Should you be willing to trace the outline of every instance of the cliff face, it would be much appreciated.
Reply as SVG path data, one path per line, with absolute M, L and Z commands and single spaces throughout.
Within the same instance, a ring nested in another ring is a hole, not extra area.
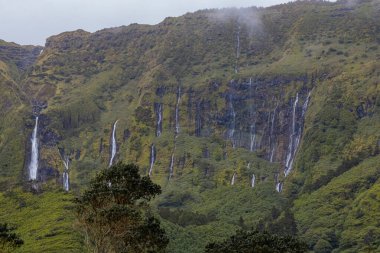
M 200 251 L 209 238 L 223 237 L 238 228 L 237 221 L 241 216 L 249 227 L 268 222 L 272 207 L 293 212 L 300 234 L 306 234 L 311 248 L 318 252 L 325 249 L 361 249 L 365 247 L 363 240 L 368 234 L 380 232 L 368 224 L 375 220 L 373 213 L 364 211 L 361 198 L 378 198 L 373 193 L 378 184 L 379 169 L 374 165 L 379 159 L 379 72 L 380 10 L 378 1 L 362 1 L 356 4 L 319 2 L 299 2 L 262 9 L 251 8 L 239 10 L 201 11 L 176 18 L 168 18 L 156 26 L 133 25 L 90 33 L 80 30 L 49 37 L 42 53 L 37 58 L 37 48 L 24 48 L 24 56 L 13 59 L 20 72 L 30 66 L 23 79 L 13 83 L 17 89 L 7 89 L 21 97 L 19 107 L 13 104 L 15 100 L 9 96 L 0 112 L 7 116 L 0 141 L 1 161 L 9 161 L 15 169 L 11 170 L 7 162 L 0 164 L 1 172 L 8 176 L 1 180 L 2 190 L 17 179 L 25 183 L 30 159 L 30 136 L 34 127 L 34 117 L 39 115 L 38 135 L 40 156 L 38 189 L 53 185 L 60 188 L 66 164 L 62 160 L 69 158 L 70 187 L 75 191 L 85 185 L 98 169 L 109 165 L 112 153 L 116 152 L 114 160 L 134 162 L 164 188 L 164 193 L 156 204 L 168 213 L 186 209 L 195 217 L 201 213 L 210 218 L 206 223 L 192 227 L 183 227 L 179 221 L 164 221 L 173 238 L 171 248 L 175 252 L 186 252 L 187 244 Z M 21 134 L 17 144 L 6 141 L 6 134 L 16 121 Z M 324 198 L 343 209 L 325 210 Z M 362 234 L 353 236 L 355 223 L 360 221 Z M 13 49 L 0 56 L 12 58 Z M 278 227 L 290 225 L 279 218 Z M 328 219 L 339 216 L 331 226 Z M 188 232 L 193 239 L 182 240 Z M 17 107 L 16 114 L 6 109 Z M 362 210 L 356 217 L 352 210 Z M 355 243 L 348 243 L 350 237 L 354 238 Z M 345 197 L 343 202 L 336 195 Z

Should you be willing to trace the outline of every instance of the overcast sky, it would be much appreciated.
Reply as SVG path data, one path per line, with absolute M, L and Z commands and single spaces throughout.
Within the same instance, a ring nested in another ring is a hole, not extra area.
M 286 2 L 290 0 L 0 0 L 0 39 L 25 45 L 27 44 L 44 45 L 46 37 L 66 31 L 81 29 L 92 32 L 105 28 L 131 24 L 132 23 L 151 24 L 156 24 L 163 20 L 166 16 L 179 16 L 188 12 L 192 12 L 200 9 L 211 8 L 236 7 L 261 6 L 268 6 Z

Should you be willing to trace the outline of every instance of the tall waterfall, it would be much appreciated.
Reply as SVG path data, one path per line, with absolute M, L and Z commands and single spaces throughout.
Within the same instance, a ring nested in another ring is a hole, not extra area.
M 156 136 L 159 137 L 161 136 L 162 132 L 162 104 L 158 103 L 155 104 L 155 109 L 157 118 L 156 129 Z
M 169 167 L 169 180 L 170 180 L 174 173 L 174 153 L 172 153 L 171 158 L 170 164 Z
M 31 160 L 29 166 L 29 179 L 32 180 L 36 180 L 37 178 L 38 165 L 39 153 L 38 140 L 37 136 L 38 132 L 38 123 L 39 117 L 37 116 L 35 121 L 35 125 L 32 136 L 31 141 L 32 145 L 31 152 Z
M 118 120 L 114 123 L 113 127 L 112 136 L 112 143 L 111 152 L 111 156 L 109 164 L 109 167 L 112 166 L 117 149 L 116 136 L 116 128 L 118 121 Z
M 179 127 L 180 129 L 179 122 L 179 106 L 181 95 L 181 89 L 182 88 L 178 87 L 177 97 L 177 101 L 175 111 L 175 134 L 178 135 L 179 133 Z
M 252 124 L 251 122 L 250 129 L 250 152 L 253 152 L 255 148 L 256 133 L 256 129 L 255 124 L 253 121 L 253 105 L 251 105 L 250 108 L 250 117 Z M 249 95 L 251 99 L 252 97 L 252 78 L 250 78 L 249 85 Z
M 150 158 L 150 163 L 149 176 L 153 175 L 152 174 L 154 163 L 155 163 L 156 155 L 155 145 L 153 144 L 151 145 Z
M 236 118 L 236 114 L 234 109 L 232 95 L 230 95 L 229 98 L 229 114 L 230 120 L 228 133 L 228 137 L 231 141 L 233 148 L 235 148 L 235 143 L 234 136 L 235 130 Z
M 66 192 L 70 191 L 69 190 L 69 158 L 70 157 L 66 156 L 64 158 L 62 157 L 63 162 L 64 166 L 63 179 L 63 187 Z
M 292 133 L 290 137 L 290 142 L 289 142 L 287 158 L 286 159 L 285 170 L 284 172 L 285 176 L 288 176 L 292 169 L 294 161 L 300 141 L 302 132 L 303 124 L 299 124 L 298 128 L 297 129 L 296 122 L 296 110 L 299 99 L 298 94 L 298 92 L 295 101 L 293 105 L 292 126 Z M 303 105 L 302 106 L 302 119 L 303 121 L 307 110 L 310 99 L 311 94 L 311 90 L 307 96 Z
M 276 146 L 275 141 L 275 137 L 273 133 L 274 133 L 275 122 L 275 118 L 278 106 L 279 105 L 277 105 L 273 113 L 271 120 L 270 137 L 270 145 L 271 149 L 270 158 L 270 162 L 273 162 L 274 155 Z
M 285 170 L 284 172 L 285 176 L 289 176 L 288 175 L 292 169 L 296 151 L 299 143 L 299 139 L 300 137 L 298 133 L 297 134 L 296 121 L 296 116 L 297 118 L 296 111 L 299 99 L 299 96 L 297 92 L 296 98 L 293 104 L 292 121 L 292 127 L 291 134 L 289 137 L 288 153 L 287 154 L 285 166 Z
M 254 188 L 255 186 L 255 178 L 256 178 L 254 174 L 252 174 L 251 184 L 251 188 Z
M 236 173 L 235 171 L 231 180 L 231 185 L 233 186 L 235 183 L 236 177 Z

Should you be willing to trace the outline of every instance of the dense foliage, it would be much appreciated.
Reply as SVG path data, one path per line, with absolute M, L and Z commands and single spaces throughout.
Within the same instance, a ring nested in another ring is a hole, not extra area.
M 206 246 L 206 253 L 227 253 L 231 252 L 242 253 L 302 253 L 307 252 L 307 245 L 303 242 L 291 236 L 280 236 L 266 232 L 252 231 L 239 231 L 228 239 L 220 243 L 211 243 Z
M 136 165 L 130 164 L 126 165 L 122 163 L 118 163 L 100 172 L 90 184 L 89 188 L 78 198 L 75 201 L 76 205 L 75 207 L 79 224 L 85 233 L 86 239 L 89 244 L 94 247 L 95 252 L 161 252 L 165 249 L 168 242 L 164 230 L 160 228 L 159 221 L 150 215 L 148 202 L 161 192 L 160 186 L 152 183 L 149 177 L 141 177 L 139 173 L 139 169 Z

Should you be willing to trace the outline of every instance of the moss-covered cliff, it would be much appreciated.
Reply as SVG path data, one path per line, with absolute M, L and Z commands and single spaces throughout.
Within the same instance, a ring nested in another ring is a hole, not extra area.
M 168 18 L 156 26 L 136 25 L 107 29 L 92 33 L 79 30 L 50 37 L 40 55 L 34 60 L 28 56 L 15 59 L 9 65 L 9 53 L 0 64 L 2 76 L 0 87 L 4 98 L 0 113 L 5 117 L 0 126 L 0 186 L 3 191 L 14 192 L 21 186 L 26 191 L 33 189 L 50 199 L 49 191 L 56 195 L 59 202 L 63 193 L 56 190 L 62 187 L 65 157 L 69 158 L 70 192 L 78 192 L 100 168 L 108 167 L 112 151 L 112 138 L 116 140 L 116 160 L 135 162 L 141 167 L 141 173 L 148 174 L 163 187 L 164 193 L 155 203 L 171 237 L 170 252 L 201 252 L 206 243 L 230 235 L 239 227 L 260 226 L 295 233 L 295 225 L 315 252 L 355 252 L 370 247 L 379 247 L 380 231 L 377 221 L 376 189 L 379 183 L 379 112 L 380 6 L 378 1 L 361 1 L 354 5 L 341 1 L 337 3 L 321 2 L 298 2 L 262 9 L 254 8 L 199 11 L 176 18 Z M 39 174 L 37 183 L 30 184 L 27 177 L 31 146 L 30 137 L 38 114 Z M 62 240 L 67 238 L 58 233 L 46 239 Z M 17 224 L 17 220 L 3 212 L 1 217 Z M 41 233 L 28 234 L 29 244 Z M 67 218 L 64 229 L 69 229 L 71 220 Z M 56 202 L 56 213 L 64 215 Z M 0 201 L 12 201 L 7 195 Z M 29 54 L 37 49 L 26 48 Z M 27 59 L 22 65 L 19 59 Z

